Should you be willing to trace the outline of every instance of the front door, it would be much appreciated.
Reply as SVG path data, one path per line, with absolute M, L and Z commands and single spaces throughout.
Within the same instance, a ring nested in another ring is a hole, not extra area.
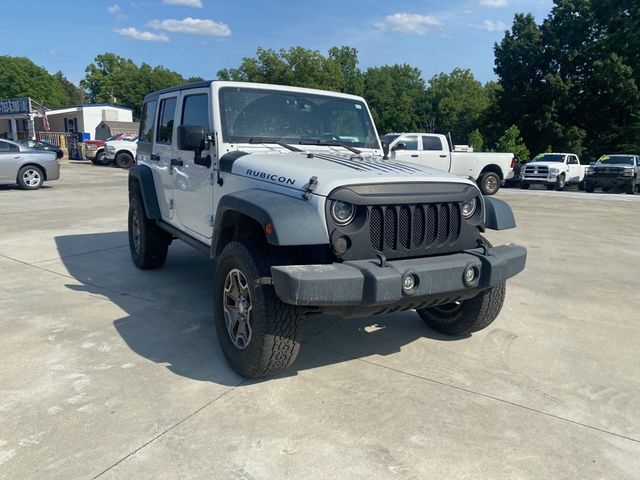
M 0 140 L 0 183 L 12 183 L 16 181 L 18 168 L 17 167 L 20 161 L 20 153 L 19 149 L 16 145 Z
M 418 135 L 402 135 L 390 146 L 393 151 L 393 160 L 418 163 L 420 158 Z M 399 147 L 401 149 L 393 150 Z
M 212 238 L 213 202 L 212 168 L 194 163 L 195 154 L 193 151 L 180 150 L 177 146 L 179 142 L 175 141 L 176 149 L 176 159 L 173 169 L 173 181 L 175 202 L 178 220 L 181 225 L 204 240 Z M 212 132 L 211 104 L 209 88 L 191 89 L 183 92 L 179 99 L 176 120 L 177 125 L 202 126 L 207 135 Z M 211 145 L 207 145 L 208 149 L 202 152 L 201 156 L 212 155 L 212 165 L 215 164 L 215 148 Z

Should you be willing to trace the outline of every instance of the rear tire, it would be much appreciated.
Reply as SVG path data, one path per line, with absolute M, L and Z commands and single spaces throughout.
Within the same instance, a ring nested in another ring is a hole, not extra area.
M 20 188 L 27 190 L 34 190 L 39 189 L 42 185 L 44 180 L 44 176 L 43 172 L 41 168 L 33 165 L 22 166 L 19 171 L 17 177 L 17 182 Z
M 481 175 L 478 182 L 481 192 L 485 195 L 493 195 L 497 193 L 500 187 L 501 181 L 499 175 L 492 172 L 488 172 Z
M 128 169 L 133 165 L 134 161 L 134 160 L 131 154 L 124 152 L 117 154 L 115 158 L 115 163 L 119 168 Z
M 270 266 L 287 263 L 277 260 L 276 251 L 269 245 L 249 240 L 231 242 L 225 246 L 216 263 L 214 288 L 214 318 L 218 339 L 222 350 L 228 362 L 235 371 L 246 378 L 257 378 L 277 374 L 291 365 L 297 357 L 302 339 L 304 316 L 299 308 L 282 302 L 277 296 L 271 281 Z
M 479 331 L 490 325 L 498 316 L 504 303 L 506 288 L 506 284 L 501 284 L 492 288 L 480 292 L 476 297 L 458 302 L 429 308 L 418 309 L 417 312 L 424 322 L 432 329 L 448 335 L 464 335 Z
M 593 193 L 595 189 L 594 184 L 590 182 L 586 182 L 585 187 L 586 192 L 589 193 Z
M 128 233 L 130 250 L 133 262 L 139 269 L 155 269 L 161 267 L 165 262 L 168 251 L 168 247 L 171 241 L 171 236 L 166 232 L 158 227 L 155 222 L 147 218 L 142 201 L 138 195 L 131 195 L 130 202 L 128 220 Z

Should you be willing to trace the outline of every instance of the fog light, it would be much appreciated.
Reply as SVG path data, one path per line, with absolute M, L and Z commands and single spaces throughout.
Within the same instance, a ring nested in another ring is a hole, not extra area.
M 339 238 L 335 240 L 333 245 L 334 249 L 334 252 L 338 255 L 342 255 L 347 251 L 349 247 L 349 243 L 347 238 L 345 237 L 339 237 Z
M 412 293 L 416 286 L 417 282 L 417 280 L 414 274 L 407 274 L 403 279 L 403 288 L 404 292 L 409 294 Z
M 464 273 L 464 281 L 469 287 L 476 279 L 476 275 L 477 275 L 475 267 L 471 266 L 467 267 Z

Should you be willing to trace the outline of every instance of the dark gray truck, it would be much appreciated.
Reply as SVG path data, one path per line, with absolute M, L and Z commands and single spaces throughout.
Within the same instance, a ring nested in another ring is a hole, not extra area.
M 601 188 L 606 192 L 613 188 L 621 188 L 628 194 L 632 194 L 640 190 L 640 156 L 636 155 L 616 154 L 611 155 L 604 155 L 595 163 L 586 168 L 585 187 L 587 192 L 592 193 L 597 188 Z

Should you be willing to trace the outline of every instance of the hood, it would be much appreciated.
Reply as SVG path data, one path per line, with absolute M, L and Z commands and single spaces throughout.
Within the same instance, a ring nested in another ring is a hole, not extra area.
M 543 161 L 540 161 L 536 162 L 530 162 L 525 164 L 526 167 L 541 167 L 539 166 L 548 167 L 552 167 L 561 168 L 565 166 L 566 164 L 562 162 L 555 162 L 549 161 L 547 162 Z
M 609 163 L 605 164 L 596 164 L 594 165 L 594 169 L 598 170 L 603 169 L 632 169 L 636 168 L 632 165 L 620 163 Z
M 129 147 L 134 147 L 137 145 L 137 141 L 123 140 L 113 140 L 111 141 L 107 141 L 105 145 L 108 146 L 112 146 L 117 148 L 120 147 L 124 146 Z
M 314 194 L 325 196 L 339 186 L 370 183 L 442 182 L 459 183 L 471 183 L 442 171 L 409 163 L 384 160 L 379 156 L 353 155 L 319 152 L 292 152 L 290 153 L 258 153 L 237 155 L 230 170 L 233 174 L 305 191 L 309 184 L 311 177 L 317 177 L 318 184 Z

